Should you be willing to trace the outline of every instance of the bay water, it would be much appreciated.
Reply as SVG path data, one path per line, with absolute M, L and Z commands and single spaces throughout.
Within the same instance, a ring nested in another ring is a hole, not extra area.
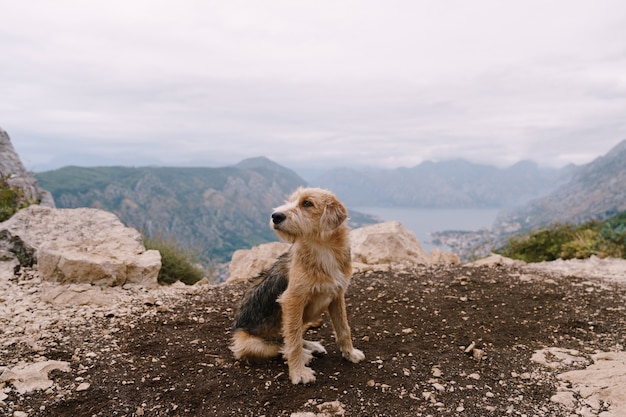
M 501 209 L 433 209 L 398 207 L 367 207 L 351 207 L 353 210 L 368 214 L 374 215 L 385 221 L 399 221 L 408 230 L 414 233 L 423 248 L 429 251 L 437 246 L 432 244 L 430 233 L 449 230 L 462 231 L 474 231 L 484 228 L 491 228 L 496 218 Z

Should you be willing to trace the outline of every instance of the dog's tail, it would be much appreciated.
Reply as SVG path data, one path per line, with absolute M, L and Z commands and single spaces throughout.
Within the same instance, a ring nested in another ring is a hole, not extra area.
M 243 359 L 247 360 L 260 359 L 268 359 L 278 356 L 281 352 L 281 346 L 277 344 L 268 342 L 259 337 L 250 334 L 242 329 L 235 329 L 233 335 L 233 342 L 230 348 L 236 359 Z

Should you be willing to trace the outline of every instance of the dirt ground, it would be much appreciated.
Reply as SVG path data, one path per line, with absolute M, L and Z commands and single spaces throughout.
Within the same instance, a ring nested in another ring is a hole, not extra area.
M 329 322 L 307 333 L 308 339 L 321 341 L 329 352 L 311 362 L 318 381 L 306 386 L 292 386 L 283 359 L 251 364 L 234 360 L 228 348 L 231 327 L 244 284 L 208 287 L 141 306 L 141 313 L 131 317 L 109 314 L 84 326 L 70 327 L 38 353 L 23 345 L 13 345 L 2 350 L 7 363 L 32 360 L 39 355 L 71 363 L 71 372 L 53 371 L 49 376 L 55 383 L 51 389 L 21 395 L 10 389 L 0 411 L 30 416 L 310 416 L 326 411 L 325 415 L 370 416 L 568 416 L 572 413 L 550 400 L 557 387 L 556 371 L 534 363 L 529 359 L 535 350 L 548 346 L 578 349 L 586 357 L 598 350 L 622 349 L 626 344 L 625 287 L 576 277 L 552 277 L 539 272 L 528 275 L 512 267 L 420 267 L 406 272 L 373 272 L 354 275 L 346 300 L 355 346 L 365 352 L 366 360 L 356 365 L 343 360 L 335 345 Z M 76 390 L 83 383 L 89 384 L 86 390 Z

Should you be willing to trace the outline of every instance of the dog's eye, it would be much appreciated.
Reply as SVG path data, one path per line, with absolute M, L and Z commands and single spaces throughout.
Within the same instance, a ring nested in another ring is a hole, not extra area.
M 302 206 L 305 207 L 312 207 L 314 206 L 313 203 L 307 200 L 305 200 L 302 202 Z

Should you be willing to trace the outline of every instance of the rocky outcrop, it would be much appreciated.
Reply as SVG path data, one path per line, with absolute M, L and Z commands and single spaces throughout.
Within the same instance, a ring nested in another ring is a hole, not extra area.
M 448 264 L 460 264 L 459 258 L 454 254 L 434 249 L 430 254 L 423 249 L 414 235 L 403 227 L 400 222 L 392 221 L 377 224 L 356 229 L 350 232 L 351 250 L 354 272 L 400 270 L 419 265 Z M 274 242 L 257 246 L 249 250 L 239 250 L 234 253 L 229 268 L 230 275 L 228 282 L 244 281 L 254 277 L 274 263 L 277 257 L 289 249 L 290 244 Z
M 115 286 L 129 284 L 156 285 L 161 263 L 160 252 L 153 250 L 146 250 L 140 234 L 137 230 L 124 226 L 114 214 L 96 209 L 59 209 L 33 205 L 20 211 L 8 220 L 0 224 L 0 237 L 4 236 L 6 246 L 2 260 L 15 269 L 27 262 L 35 257 L 42 280 L 63 283 L 85 283 L 106 286 Z
M 26 198 L 30 202 L 35 202 L 45 206 L 54 207 L 55 203 L 51 193 L 41 189 L 36 180 L 25 168 L 14 149 L 7 132 L 0 128 L 0 175 L 7 178 L 10 185 L 22 189 Z
M 371 270 L 377 270 L 404 269 L 415 265 L 448 264 L 456 264 L 461 263 L 456 255 L 444 253 L 437 250 L 431 255 L 423 249 L 413 233 L 404 228 L 400 222 L 392 221 L 368 226 L 351 231 L 350 235 L 353 266 L 356 271 Z
M 279 242 L 272 242 L 256 246 L 248 250 L 238 250 L 233 254 L 232 259 L 229 265 L 229 276 L 228 281 L 233 282 L 246 281 L 264 270 L 269 269 L 280 255 L 288 251 L 290 244 Z

